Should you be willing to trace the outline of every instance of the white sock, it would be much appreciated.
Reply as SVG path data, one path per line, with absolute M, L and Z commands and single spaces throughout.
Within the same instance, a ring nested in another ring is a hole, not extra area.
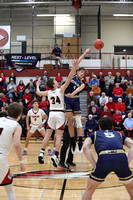
M 27 151 L 27 148 L 24 148 L 25 151 Z
M 8 200 L 16 200 L 15 196 L 14 187 L 13 189 L 13 184 L 11 182 L 11 184 L 4 186 L 8 196 Z

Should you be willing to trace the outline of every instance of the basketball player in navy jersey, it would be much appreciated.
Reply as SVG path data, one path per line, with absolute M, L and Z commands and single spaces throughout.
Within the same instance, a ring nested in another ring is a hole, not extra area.
M 65 91 L 65 99 L 66 113 L 68 121 L 68 128 L 70 136 L 70 142 L 71 150 L 73 154 L 76 152 L 76 144 L 74 135 L 73 120 L 75 117 L 75 121 L 77 130 L 77 136 L 79 137 L 78 148 L 78 152 L 82 152 L 82 131 L 83 133 L 82 129 L 81 114 L 80 101 L 79 97 L 79 93 L 84 89 L 85 85 L 82 81 L 83 77 L 84 78 L 86 71 L 83 67 L 80 67 L 77 71 L 76 75 L 74 75 L 69 85 Z M 73 117 L 74 114 L 74 118 Z
M 133 141 L 120 133 L 113 130 L 112 129 L 113 124 L 112 119 L 106 116 L 99 120 L 99 130 L 95 132 L 91 133 L 85 141 L 83 146 L 83 150 L 86 157 L 92 165 L 94 169 L 93 170 L 90 175 L 84 195 L 82 200 L 91 200 L 93 194 L 96 189 L 100 184 L 100 183 L 104 181 L 106 176 L 112 171 L 117 175 L 120 181 L 122 181 L 128 192 L 130 196 L 130 199 L 133 200 L 133 175 L 129 167 L 129 163 L 132 161 L 133 157 Z M 97 163 L 95 160 L 90 150 L 90 148 L 93 143 L 95 146 L 96 153 L 98 154 L 98 158 Z M 124 148 L 123 150 L 123 145 L 124 145 L 131 149 L 129 150 L 128 157 L 126 154 Z

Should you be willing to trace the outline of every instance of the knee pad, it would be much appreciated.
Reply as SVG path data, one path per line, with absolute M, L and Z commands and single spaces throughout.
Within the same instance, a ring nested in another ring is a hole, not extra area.
M 76 115 L 75 118 L 76 127 L 78 128 L 82 128 L 81 116 L 80 115 Z

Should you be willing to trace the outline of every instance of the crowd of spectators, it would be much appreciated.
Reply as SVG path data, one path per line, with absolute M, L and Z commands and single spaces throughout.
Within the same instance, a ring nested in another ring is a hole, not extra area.
M 110 71 L 107 76 L 103 76 L 103 72 L 99 72 L 99 75 L 97 76 L 93 73 L 89 76 L 88 83 L 86 78 L 83 80 L 86 86 L 85 88 L 87 91 L 87 109 L 86 124 L 84 132 L 85 136 L 89 135 L 93 131 L 98 130 L 98 121 L 100 117 L 107 116 L 112 118 L 114 125 L 114 129 L 120 131 L 124 130 L 125 134 L 133 136 L 133 77 L 130 73 L 128 70 L 125 77 L 121 77 L 120 72 L 117 72 L 115 78 Z M 50 90 L 47 86 L 47 81 L 49 77 L 46 70 L 43 75 L 40 77 L 37 75 L 33 81 L 32 77 L 26 85 L 22 79 L 17 85 L 17 76 L 16 78 L 13 72 L 7 81 L 3 72 L 0 73 L 0 116 L 4 116 L 7 115 L 7 108 L 10 103 L 15 101 L 21 103 L 23 106 L 23 114 L 20 120 L 20 124 L 22 125 L 24 135 L 26 136 L 26 128 L 25 124 L 26 117 L 28 110 L 32 108 L 32 102 L 35 98 L 40 102 L 39 107 L 44 110 L 48 115 L 49 111 L 49 103 L 46 97 L 40 97 L 36 95 L 36 81 L 40 80 L 40 91 Z M 55 79 L 59 84 L 59 88 L 64 80 L 59 72 L 55 78 Z

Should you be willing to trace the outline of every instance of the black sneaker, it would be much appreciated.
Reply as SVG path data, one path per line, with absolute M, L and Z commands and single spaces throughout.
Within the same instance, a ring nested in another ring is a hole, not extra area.
M 83 147 L 83 143 L 81 142 L 79 142 L 78 145 L 78 152 L 81 153 L 83 152 L 83 148 L 81 147 Z
M 72 154 L 75 154 L 76 152 L 76 142 L 72 142 L 74 143 L 71 143 L 71 150 Z
M 66 165 L 70 166 L 74 166 L 73 167 L 77 165 L 73 162 L 69 163 L 70 162 L 66 162 Z
M 59 162 L 58 166 L 64 169 L 66 169 L 67 168 L 65 164 L 61 162 Z
M 40 164 L 44 164 L 44 158 L 43 157 L 39 155 L 38 157 L 38 161 Z

